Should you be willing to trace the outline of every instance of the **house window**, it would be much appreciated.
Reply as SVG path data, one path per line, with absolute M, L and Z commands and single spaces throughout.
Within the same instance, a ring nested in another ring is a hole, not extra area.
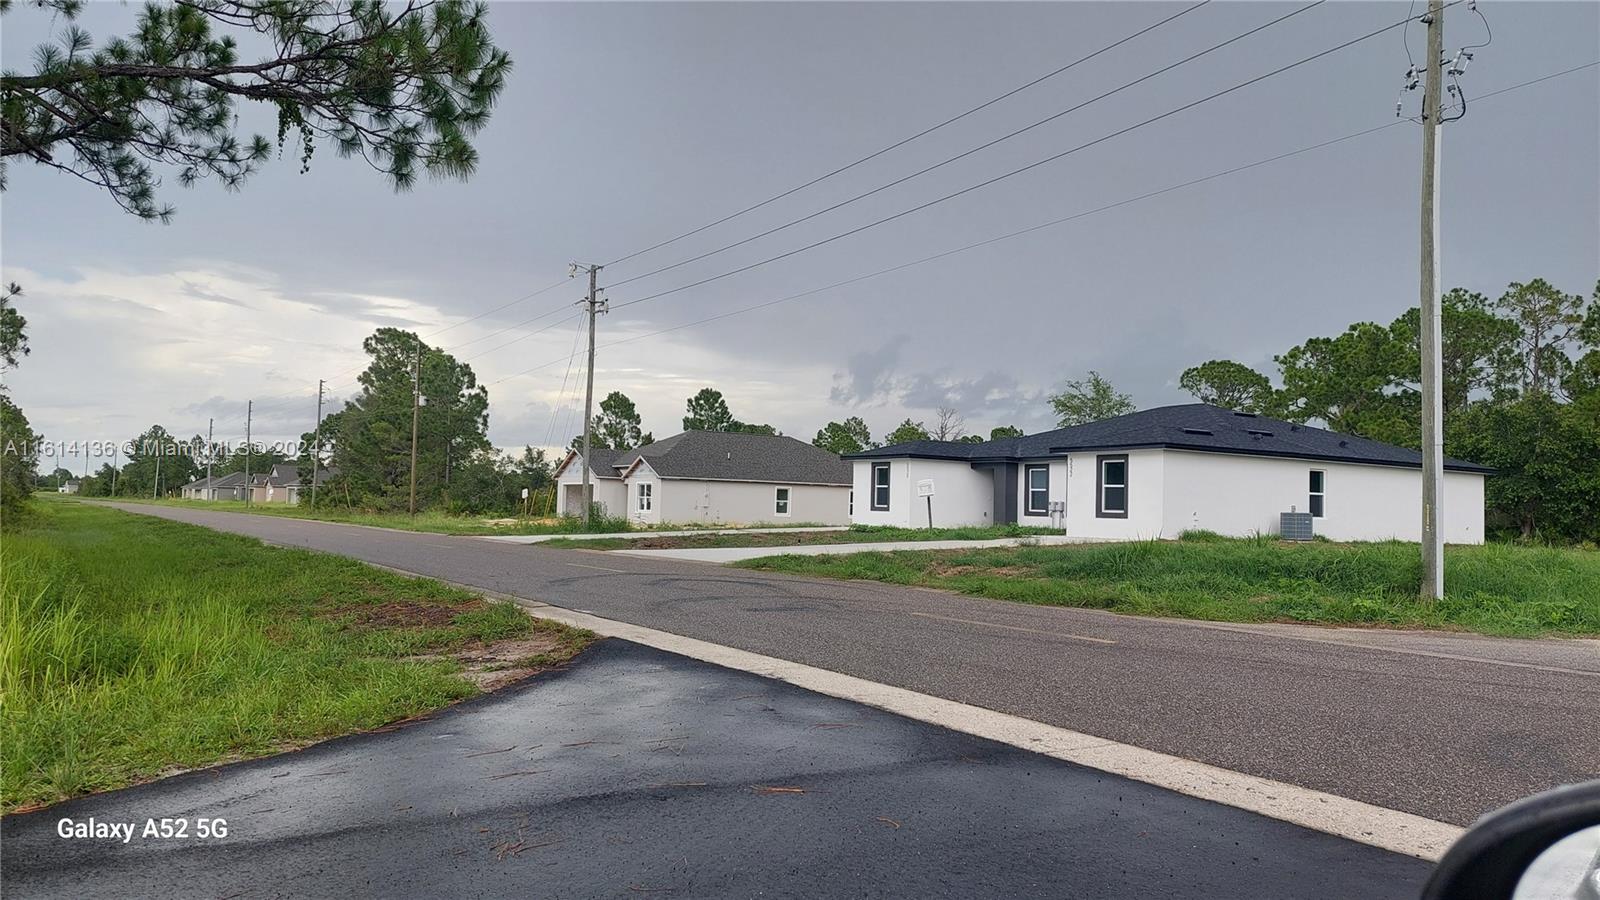
M 1126 518 L 1128 514 L 1128 456 L 1124 455 L 1105 455 L 1097 457 L 1097 517 L 1110 518 Z
M 780 516 L 790 516 L 790 499 L 791 489 L 788 487 L 777 487 L 775 495 L 775 515 Z
M 1309 511 L 1314 518 L 1324 518 L 1325 482 L 1325 472 L 1320 470 L 1311 470 L 1309 474 Z
M 1045 464 L 1026 466 L 1026 495 L 1025 512 L 1029 515 L 1049 515 L 1049 466 Z
M 872 510 L 885 511 L 890 510 L 890 463 L 875 463 L 872 467 Z
M 653 484 L 649 483 L 640 483 L 638 486 L 638 500 L 637 505 L 638 511 L 643 512 L 652 510 L 653 506 Z
M 854 498 L 854 492 L 853 489 L 849 491 L 848 500 L 847 515 L 853 516 Z

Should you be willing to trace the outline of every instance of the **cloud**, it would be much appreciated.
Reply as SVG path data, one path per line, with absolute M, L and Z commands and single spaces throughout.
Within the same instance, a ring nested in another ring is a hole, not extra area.
M 909 337 L 902 334 L 891 338 L 879 348 L 851 354 L 847 361 L 845 371 L 833 374 L 834 384 L 829 393 L 830 399 L 835 403 L 853 406 L 871 405 L 889 399 L 893 391 L 893 370 Z

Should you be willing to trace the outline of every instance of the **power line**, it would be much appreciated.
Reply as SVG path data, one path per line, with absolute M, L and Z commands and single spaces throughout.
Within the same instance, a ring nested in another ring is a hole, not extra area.
M 566 400 L 567 387 L 571 372 L 572 362 L 577 356 L 580 339 L 583 333 L 583 325 L 580 321 L 579 327 L 575 330 L 571 350 L 567 359 L 567 367 L 564 373 L 556 404 L 552 407 L 545 440 L 544 446 L 549 446 L 555 432 L 555 427 L 559 411 L 564 407 Z
M 527 325 L 568 308 L 565 304 L 533 317 L 462 343 L 442 348 L 437 348 L 439 352 L 451 352 Z M 514 344 L 571 320 L 575 314 L 484 351 L 457 361 L 465 363 Z M 306 399 L 305 395 L 278 395 L 256 405 L 258 409 L 281 409 Z M 339 384 L 327 390 L 334 391 L 357 386 L 357 381 Z M 340 377 L 349 373 L 362 371 L 365 366 L 357 366 L 345 370 L 334 377 Z M 422 340 L 436 335 L 443 330 L 418 338 Z M 238 419 L 231 419 L 227 421 L 237 423 Z M 568 283 L 566 279 L 558 284 Z
M 569 277 L 548 285 L 493 309 L 481 313 L 424 336 L 423 339 L 430 339 L 458 327 L 478 320 L 484 317 L 504 310 L 555 289 L 569 282 Z
M 1390 129 L 1408 120 L 1391 120 L 1386 123 L 1192 179 L 1084 211 L 1031 226 L 809 290 L 647 333 L 620 339 L 601 345 L 602 349 L 653 337 L 764 309 L 854 284 L 1087 217 L 1283 160 Z M 1522 82 L 1481 95 L 1479 102 L 1504 94 L 1588 69 L 1600 67 L 1599 59 Z M 488 387 L 541 370 L 570 359 L 569 355 L 484 383 Z
M 676 242 L 782 199 L 894 150 L 1024 91 L 1165 25 L 1208 4 L 1211 0 L 1202 1 L 1160 20 L 1110 44 L 910 136 L 802 184 L 695 229 L 629 254 L 604 265 L 613 265 Z M 430 339 L 453 329 L 505 310 L 566 284 L 569 279 L 562 279 L 523 296 L 423 336 L 423 340 Z M 483 336 L 468 344 L 517 328 L 555 312 L 553 310 L 512 326 Z M 271 406 L 303 399 L 299 394 L 268 398 L 263 405 Z M 360 369 L 356 367 L 337 373 L 327 380 L 335 380 Z
M 912 135 L 862 157 L 802 184 L 694 229 L 605 263 L 604 266 L 612 266 L 694 235 L 785 198 L 910 143 L 1039 84 L 1167 24 L 1208 4 L 1211 0 L 1203 0 L 1197 3 L 1056 69 Z
M 627 255 L 612 262 L 621 262 L 695 234 L 786 197 L 907 144 L 1039 84 L 1167 24 L 1208 4 L 1210 0 L 1201 1 L 1142 29 L 913 135 L 858 159 L 810 181 L 696 229 Z M 616 283 L 626 284 L 746 243 L 896 185 L 1046 123 L 1116 92 L 1112 91 L 931 167 L 796 221 L 725 247 Z M 521 297 L 423 336 L 425 340 L 519 304 L 568 283 L 563 279 Z M 1326 1 L 1318 0 L 1310 5 L 1150 75 L 1145 80 L 1256 32 Z M 453 350 L 510 331 L 557 312 L 558 308 L 445 350 Z M 261 405 L 265 408 L 281 407 L 304 399 L 300 394 L 270 397 Z M 337 373 L 328 379 L 332 381 L 361 370 L 359 366 Z M 1116 90 L 1133 86 L 1137 81 Z
M 608 285 L 608 289 L 646 278 L 716 255 L 813 219 L 889 189 L 1026 133 L 1228 46 L 1323 4 L 1328 0 L 1315 0 L 1308 4 L 1175 62 L 1018 129 L 904 176 L 824 208 L 743 239 Z
M 1403 25 L 1410 19 L 1393 23 L 1276 69 L 1092 140 L 937 198 L 846 231 L 723 273 L 614 305 L 614 310 L 649 301 L 713 282 L 781 260 L 859 233 L 986 187 L 1178 114 L 1337 52 Z M 1451 0 L 1458 4 L 1464 0 Z

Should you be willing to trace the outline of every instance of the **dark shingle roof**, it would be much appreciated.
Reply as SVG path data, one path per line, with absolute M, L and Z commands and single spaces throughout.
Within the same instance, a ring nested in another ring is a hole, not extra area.
M 922 440 L 865 451 L 846 458 L 914 457 L 979 461 L 1004 461 L 1046 457 L 1071 451 L 1149 448 L 1164 448 L 1263 456 L 1286 457 L 1421 468 L 1421 452 L 1354 436 L 1198 403 L 1155 408 L 1090 423 L 1022 437 L 967 444 Z M 1446 458 L 1445 469 L 1491 474 L 1492 469 L 1470 462 Z
M 845 485 L 851 484 L 851 465 L 837 455 L 790 437 L 727 432 L 690 431 L 661 440 L 625 454 L 616 464 L 624 470 L 641 456 L 659 476 L 669 478 L 730 480 L 775 483 Z
M 590 469 L 593 476 L 608 478 L 619 478 L 620 474 L 617 469 L 623 462 L 623 457 L 628 456 L 631 460 L 631 451 L 620 451 L 604 448 L 594 447 L 591 452 Z M 569 456 L 563 460 L 561 465 L 557 467 L 557 474 L 573 460 L 582 455 L 576 451 L 569 451 Z

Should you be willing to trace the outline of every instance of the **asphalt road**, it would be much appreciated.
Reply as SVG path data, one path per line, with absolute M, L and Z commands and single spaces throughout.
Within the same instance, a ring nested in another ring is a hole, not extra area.
M 1429 869 L 1428 863 L 802 690 L 790 685 L 614 640 L 591 647 L 573 666 L 396 729 L 327 742 L 302 752 L 212 769 L 5 818 L 5 895 L 34 898 L 515 897 L 1089 897 L 1110 900 L 1174 897 L 1238 900 L 1415 898 Z M 58 837 L 61 819 L 135 824 L 131 841 Z M 147 818 L 188 819 L 187 837 L 144 837 Z M 227 837 L 199 839 L 194 821 L 225 819 Z
M 1600 642 L 1499 640 L 1437 634 L 1261 626 L 1240 628 L 1018 604 L 881 584 L 797 578 L 714 566 L 243 514 L 122 503 L 129 510 L 334 553 L 735 647 L 1034 719 L 1097 736 L 1465 826 L 1490 809 L 1552 786 L 1600 777 Z

